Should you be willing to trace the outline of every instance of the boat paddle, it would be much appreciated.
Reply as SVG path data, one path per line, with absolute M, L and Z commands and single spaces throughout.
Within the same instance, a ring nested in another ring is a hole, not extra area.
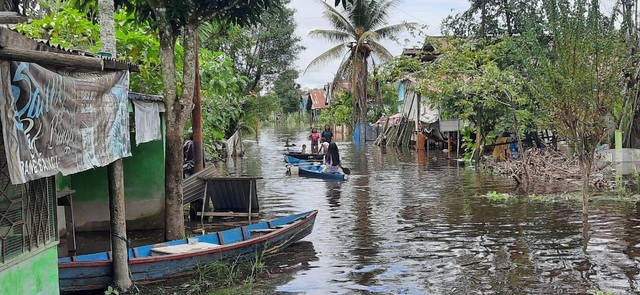
M 349 175 L 351 174 L 351 170 L 349 168 L 345 167 L 341 167 L 344 174 Z

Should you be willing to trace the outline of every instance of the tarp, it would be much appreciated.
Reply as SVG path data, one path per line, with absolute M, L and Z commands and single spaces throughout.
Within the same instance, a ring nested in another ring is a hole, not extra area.
M 106 165 L 118 159 L 130 156 L 129 117 L 127 108 L 129 84 L 129 72 L 72 73 L 60 73 L 52 71 L 33 63 L 0 61 L 0 110 L 3 135 L 11 180 L 14 185 L 60 173 L 67 175 Z
M 238 131 L 236 131 L 227 141 L 227 155 L 232 156 L 236 157 L 237 156 L 242 157 L 244 154 L 244 147 Z

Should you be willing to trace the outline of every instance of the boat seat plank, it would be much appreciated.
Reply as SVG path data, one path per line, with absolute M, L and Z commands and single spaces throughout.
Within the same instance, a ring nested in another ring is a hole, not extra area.
M 207 250 L 213 249 L 222 246 L 217 244 L 199 242 L 195 244 L 185 244 L 172 246 L 152 248 L 151 250 L 153 253 L 169 255 L 192 253 Z
M 267 233 L 272 232 L 276 230 L 278 230 L 274 228 L 272 229 L 259 229 L 251 230 L 252 233 Z

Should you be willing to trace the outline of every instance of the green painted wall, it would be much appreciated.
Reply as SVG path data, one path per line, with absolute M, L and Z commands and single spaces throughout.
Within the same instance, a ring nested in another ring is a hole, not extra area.
M 22 295 L 47 294 L 59 294 L 57 256 L 56 244 L 53 244 L 47 249 L 18 263 L 0 271 L 0 294 Z M 31 255 L 27 252 L 24 256 Z
M 135 145 L 135 133 L 131 133 L 131 140 L 132 156 L 123 159 L 124 170 L 127 225 L 127 229 L 157 229 L 164 228 L 164 171 L 165 167 L 164 156 L 164 141 L 156 141 Z M 95 169 L 76 174 L 70 176 L 70 188 L 76 191 L 73 198 L 76 231 L 109 230 L 108 190 L 107 167 L 101 167 Z M 164 129 L 164 117 L 161 123 Z

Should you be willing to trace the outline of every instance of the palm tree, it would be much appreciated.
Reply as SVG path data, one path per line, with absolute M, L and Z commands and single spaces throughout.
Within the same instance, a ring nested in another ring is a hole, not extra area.
M 349 81 L 354 99 L 353 112 L 353 119 L 355 123 L 362 124 L 366 122 L 367 107 L 366 102 L 366 89 L 368 74 L 368 66 L 369 58 L 373 55 L 382 61 L 392 58 L 391 53 L 378 42 L 382 39 L 389 38 L 408 28 L 412 24 L 405 22 L 394 25 L 386 25 L 390 10 L 398 4 L 400 0 L 352 0 L 345 4 L 342 14 L 327 2 L 319 0 L 325 8 L 324 17 L 329 20 L 334 28 L 329 30 L 314 30 L 310 32 L 310 36 L 323 38 L 332 42 L 340 43 L 312 60 L 307 69 L 318 65 L 332 59 L 343 57 L 333 82 L 334 86 L 338 83 L 345 80 Z

